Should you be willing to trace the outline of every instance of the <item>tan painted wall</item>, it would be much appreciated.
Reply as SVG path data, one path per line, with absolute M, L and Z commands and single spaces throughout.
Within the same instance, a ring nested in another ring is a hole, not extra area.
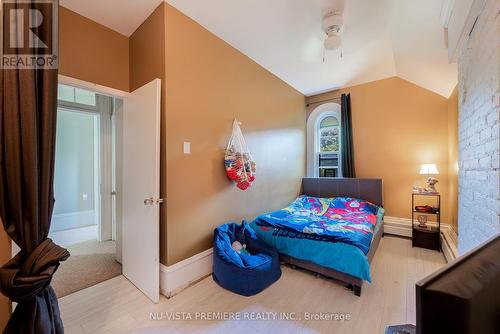
M 126 91 L 135 89 L 157 77 L 162 79 L 162 139 L 165 143 L 162 152 L 162 193 L 169 204 L 162 209 L 161 250 L 162 263 L 170 265 L 210 247 L 213 227 L 229 220 L 250 219 L 262 212 L 282 207 L 297 195 L 301 178 L 305 171 L 305 130 L 303 96 L 243 55 L 170 6 L 162 4 L 129 39 L 114 31 L 62 7 L 60 13 L 60 74 Z M 448 103 L 439 96 L 398 78 L 393 78 L 343 89 L 352 93 L 356 169 L 359 177 L 384 177 L 387 215 L 409 217 L 409 193 L 415 181 L 424 181 L 417 175 L 419 164 L 426 162 L 437 162 L 441 172 L 439 187 L 445 196 L 456 192 L 456 178 L 447 162 L 456 161 L 456 150 L 453 146 L 453 125 L 456 121 L 454 93 Z M 223 150 L 231 130 L 231 121 L 235 117 L 241 120 L 252 152 L 259 165 L 258 180 L 252 189 L 246 192 L 237 191 L 227 180 L 222 169 Z M 10 243 L 0 230 L 0 264 L 9 259 Z M 8 317 L 8 301 L 0 296 L 0 329 Z M 451 209 L 450 219 L 456 223 L 456 195 L 446 200 L 445 212 Z M 182 155 L 182 141 L 191 141 L 192 155 Z M 339 91 L 308 98 L 313 101 L 340 94 Z M 445 154 L 447 145 L 451 147 L 450 155 Z M 446 126 L 449 136 L 442 132 Z
M 422 163 L 436 163 L 440 172 L 438 188 L 442 195 L 443 222 L 447 222 L 448 214 L 447 196 L 448 192 L 448 102 L 445 98 L 397 77 L 393 77 L 314 96 L 306 99 L 308 103 L 322 100 L 345 93 L 351 93 L 355 166 L 358 177 L 383 177 L 386 214 L 390 216 L 411 218 L 411 191 L 415 183 L 425 183 L 425 178 L 418 174 Z M 318 105 L 307 108 L 309 113 Z
M 161 192 L 166 201 L 161 210 L 161 263 L 170 265 L 211 247 L 214 227 L 230 220 L 250 219 L 263 212 L 281 207 L 293 199 L 299 192 L 301 178 L 305 170 L 305 119 L 304 96 L 296 91 L 233 48 L 169 5 L 162 3 L 130 38 L 130 89 L 135 89 L 157 77 L 162 79 L 162 113 Z M 244 193 L 236 189 L 226 178 L 223 166 L 224 149 L 230 134 L 233 118 L 241 119 L 253 155 L 259 164 L 258 180 L 250 190 Z M 191 142 L 191 155 L 184 155 L 182 151 L 184 141 Z M 279 172 L 288 167 L 286 175 Z
M 151 81 L 156 78 L 160 78 L 162 82 L 161 115 L 161 133 L 162 143 L 160 161 L 161 168 L 160 175 L 161 180 L 160 191 L 162 197 L 166 199 L 166 169 L 167 145 L 165 145 L 166 139 L 166 111 L 165 107 L 166 103 L 165 69 L 166 65 L 165 56 L 165 4 L 161 3 L 155 10 L 130 37 L 130 48 L 129 52 L 130 66 L 130 90 L 132 91 Z M 166 230 L 165 224 L 166 220 L 166 206 L 165 204 L 160 207 L 160 219 L 161 223 L 160 236 L 160 242 L 162 255 L 166 251 L 166 246 L 167 240 L 164 233 L 161 233 Z M 161 256 L 162 263 L 166 263 L 166 256 Z
M 283 207 L 298 195 L 302 177 L 305 172 L 305 119 L 304 96 L 239 52 L 172 7 L 166 4 L 166 76 L 167 129 L 166 134 L 167 158 L 167 229 L 162 223 L 162 235 L 167 238 L 167 249 L 162 250 L 162 262 L 170 265 L 212 247 L 213 228 L 231 220 L 252 219 L 258 214 Z M 242 129 L 258 166 L 257 180 L 251 188 L 245 192 L 238 190 L 226 177 L 223 165 L 224 150 L 229 138 L 234 117 L 243 122 Z M 191 142 L 192 155 L 184 155 L 182 149 L 184 140 Z
M 130 75 L 130 87 L 131 91 L 136 89 L 156 78 L 164 80 L 165 74 L 165 18 L 164 5 L 162 4 L 156 8 L 156 9 L 140 26 L 130 37 L 129 42 L 129 57 L 130 63 L 129 67 Z
M 60 64 L 59 73 L 71 77 L 99 84 L 105 86 L 125 91 L 129 91 L 129 77 L 128 38 L 108 28 L 63 7 L 60 7 L 59 49 L 60 59 Z
M 448 194 L 449 222 L 458 234 L 458 89 L 456 86 L 448 100 Z

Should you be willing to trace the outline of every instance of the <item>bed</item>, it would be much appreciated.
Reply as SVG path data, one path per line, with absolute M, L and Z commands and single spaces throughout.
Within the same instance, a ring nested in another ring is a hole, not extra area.
M 340 201 L 349 201 L 353 199 L 360 199 L 362 203 L 368 202 L 366 211 L 371 214 L 367 216 L 367 222 L 360 224 L 360 228 L 371 226 L 369 238 L 361 235 L 361 239 L 344 240 L 334 235 L 324 235 L 318 236 L 313 233 L 301 233 L 291 228 L 289 221 L 272 219 L 272 217 L 287 214 L 293 215 L 291 219 L 300 221 L 303 217 L 298 217 L 288 208 L 257 217 L 251 224 L 252 227 L 261 238 L 279 252 L 281 261 L 343 282 L 353 291 L 356 296 L 360 296 L 363 281 L 371 282 L 370 265 L 383 235 L 383 188 L 381 179 L 349 179 L 327 178 L 304 178 L 302 182 L 302 195 L 290 207 L 299 206 L 305 201 L 313 202 L 322 198 L 336 198 Z M 317 206 L 328 206 L 328 204 L 317 202 Z M 357 216 L 356 219 L 361 219 L 366 216 Z

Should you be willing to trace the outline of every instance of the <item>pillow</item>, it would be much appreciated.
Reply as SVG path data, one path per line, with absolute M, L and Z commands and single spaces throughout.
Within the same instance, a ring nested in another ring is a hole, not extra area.
M 326 198 L 314 197 L 305 195 L 301 195 L 288 207 L 295 210 L 308 210 L 316 212 L 318 214 L 325 212 L 330 206 L 333 198 Z
M 356 211 L 363 212 L 376 215 L 379 210 L 379 206 L 367 201 L 359 199 L 348 197 L 335 197 L 331 203 L 331 205 L 335 208 L 345 209 L 349 211 Z
M 316 211 L 318 213 L 324 212 L 330 207 L 356 212 L 362 212 L 377 215 L 380 207 L 368 201 L 355 198 L 347 197 L 338 197 L 328 198 L 316 197 L 305 195 L 300 195 L 290 206 L 291 208 L 298 209 L 303 209 Z

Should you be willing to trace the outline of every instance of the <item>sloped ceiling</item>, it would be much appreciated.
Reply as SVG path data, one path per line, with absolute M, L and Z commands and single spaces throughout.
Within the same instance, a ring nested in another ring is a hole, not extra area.
M 114 30 L 128 37 L 135 31 L 163 0 L 59 0 L 60 5 L 82 15 Z
M 389 77 L 398 76 L 446 97 L 450 95 L 457 82 L 456 64 L 448 64 L 444 33 L 439 20 L 442 0 L 305 0 L 167 0 L 167 2 L 304 94 L 308 95 Z M 62 5 L 124 34 L 129 36 L 152 11 L 159 4 L 159 0 L 61 0 Z M 331 8 L 343 11 L 344 20 L 342 56 L 340 51 L 322 52 L 321 16 Z

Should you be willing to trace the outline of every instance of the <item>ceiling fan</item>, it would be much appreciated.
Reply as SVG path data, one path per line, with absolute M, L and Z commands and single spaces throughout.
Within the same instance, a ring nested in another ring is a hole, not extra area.
M 324 15 L 322 22 L 322 30 L 325 34 L 324 36 L 323 45 L 325 50 L 336 50 L 340 49 L 342 45 L 342 41 L 341 37 L 343 25 L 343 19 L 341 14 L 335 11 L 331 11 Z
M 314 38 L 311 36 L 304 48 L 303 55 L 304 59 L 309 62 L 316 62 L 321 58 L 323 63 L 326 63 L 329 52 L 334 52 L 339 50 L 340 59 L 343 56 L 342 39 L 344 28 L 344 21 L 343 17 L 344 9 L 344 0 L 324 0 L 324 5 L 321 9 L 320 15 L 317 19 L 318 24 L 314 34 Z

